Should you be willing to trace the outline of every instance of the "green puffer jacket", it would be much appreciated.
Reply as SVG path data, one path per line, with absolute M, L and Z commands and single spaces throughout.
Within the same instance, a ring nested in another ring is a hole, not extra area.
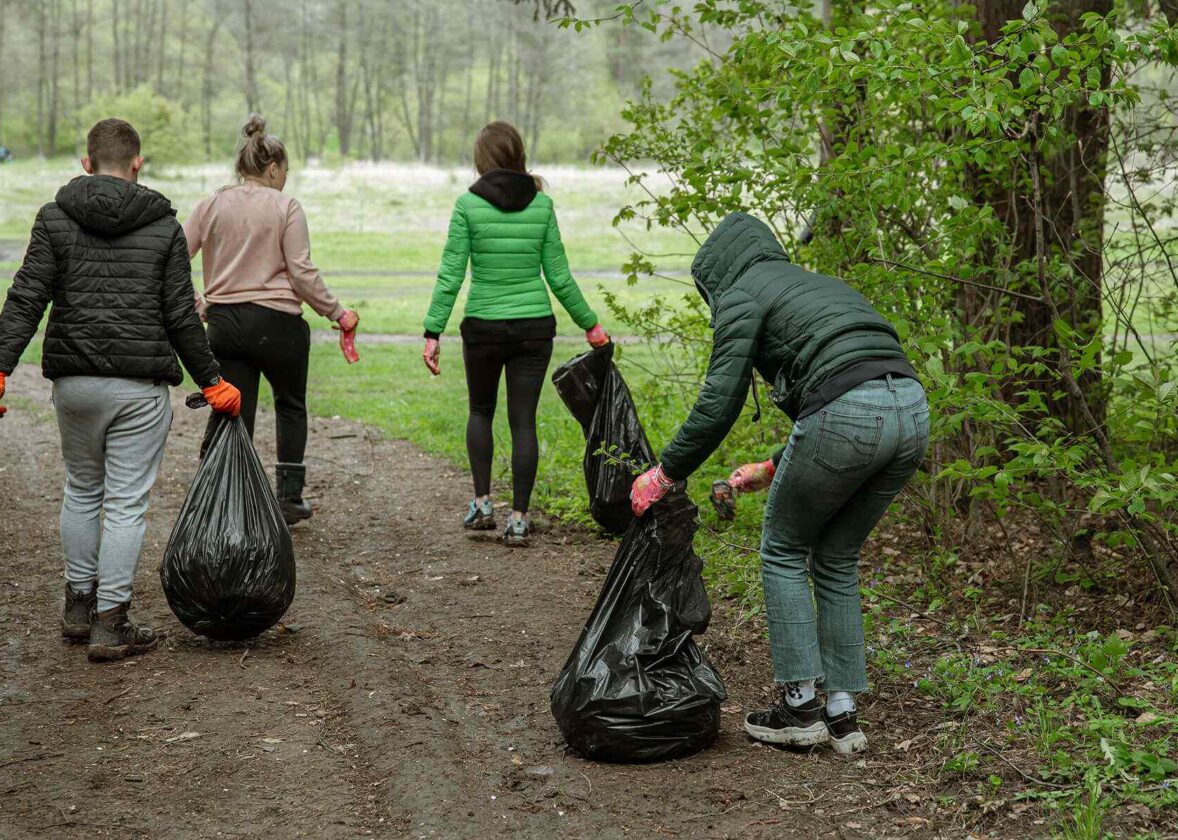
M 819 395 L 825 404 L 843 393 L 823 393 L 824 384 L 848 381 L 844 373 L 857 367 L 874 371 L 854 385 L 875 377 L 880 370 L 915 377 L 892 327 L 862 295 L 838 279 L 806 271 L 790 262 L 768 225 L 744 213 L 731 213 L 712 233 L 693 260 L 692 271 L 697 287 L 712 308 L 713 348 L 705 383 L 692 411 L 661 457 L 665 474 L 679 481 L 693 473 L 722 442 L 741 412 L 751 386 L 754 367 L 773 386 L 772 399 L 791 419 L 806 415 Z
M 580 328 L 590 330 L 599 320 L 586 302 L 569 269 L 551 197 L 538 192 L 530 175 L 493 169 L 456 201 L 434 292 L 424 323 L 426 335 L 440 335 L 445 329 L 470 263 L 472 280 L 465 311 L 467 317 L 495 321 L 540 318 L 553 315 L 548 287 Z

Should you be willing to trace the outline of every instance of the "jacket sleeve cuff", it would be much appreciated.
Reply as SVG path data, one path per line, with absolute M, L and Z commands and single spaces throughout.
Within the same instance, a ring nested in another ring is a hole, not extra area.
M 439 340 L 442 334 L 431 330 L 427 329 L 424 332 L 424 338 L 429 339 Z
M 338 321 L 342 316 L 345 311 L 344 307 L 341 304 L 337 303 L 334 309 L 332 309 L 330 313 L 325 316 L 332 322 Z

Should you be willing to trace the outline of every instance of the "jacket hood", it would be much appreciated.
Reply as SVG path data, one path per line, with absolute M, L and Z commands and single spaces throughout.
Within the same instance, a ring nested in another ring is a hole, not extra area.
M 691 272 L 697 288 L 715 314 L 715 301 L 752 265 L 767 260 L 787 260 L 786 253 L 767 224 L 743 212 L 734 212 L 727 216 L 712 232 L 699 250 L 692 263 Z
M 538 191 L 535 180 L 530 174 L 503 169 L 496 169 L 488 172 L 470 187 L 470 192 L 484 199 L 499 209 L 506 212 L 517 212 L 526 209 L 536 196 Z
M 132 232 L 165 216 L 176 214 L 168 199 L 159 193 L 138 184 L 119 178 L 104 175 L 78 176 L 60 189 L 55 200 L 59 207 L 82 228 L 106 237 L 113 237 Z

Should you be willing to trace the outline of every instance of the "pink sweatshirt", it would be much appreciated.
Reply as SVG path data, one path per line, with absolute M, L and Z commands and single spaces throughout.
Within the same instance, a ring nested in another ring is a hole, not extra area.
M 292 314 L 301 314 L 304 301 L 319 314 L 336 321 L 344 311 L 336 297 L 330 292 L 310 257 L 309 231 L 304 211 L 297 200 L 278 190 L 248 182 L 242 185 L 225 187 L 199 203 L 183 224 L 190 258 L 203 251 L 204 303 L 197 292 L 197 307 L 203 312 L 204 304 L 235 304 L 249 302 Z

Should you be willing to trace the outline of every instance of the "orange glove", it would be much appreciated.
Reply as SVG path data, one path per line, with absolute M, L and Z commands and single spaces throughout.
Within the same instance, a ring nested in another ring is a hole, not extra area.
M 425 347 L 423 353 L 423 359 L 426 366 L 430 371 L 432 375 L 436 376 L 440 374 L 439 358 L 440 354 L 440 343 L 439 339 L 431 338 L 427 338 L 425 342 Z
M 223 379 L 219 379 L 215 384 L 201 389 L 202 393 L 210 406 L 215 412 L 237 417 L 240 413 L 241 405 L 241 393 L 236 387 Z
M 4 395 L 6 387 L 6 374 L 0 371 L 0 399 L 2 399 Z M 0 417 L 2 417 L 7 411 L 6 407 L 0 405 Z
M 604 346 L 610 342 L 610 337 L 602 325 L 599 323 L 586 332 L 586 339 L 590 346 L 596 349 Z
M 358 314 L 353 310 L 345 310 L 332 328 L 341 332 L 339 343 L 343 354 L 347 362 L 351 364 L 359 361 L 359 357 L 355 347 L 355 334 L 359 319 Z

